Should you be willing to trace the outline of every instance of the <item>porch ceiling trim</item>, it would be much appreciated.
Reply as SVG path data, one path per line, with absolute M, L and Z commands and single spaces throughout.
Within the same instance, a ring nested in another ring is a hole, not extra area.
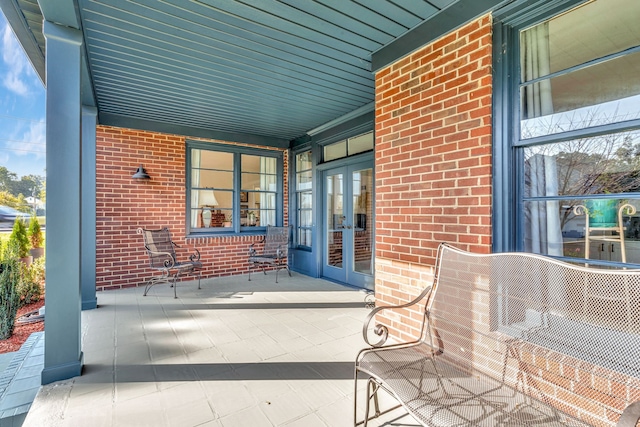
M 440 37 L 460 27 L 466 23 L 495 9 L 510 3 L 515 0 L 459 0 L 437 14 L 424 21 L 408 32 L 373 53 L 371 61 L 371 68 L 374 73 L 428 44 Z
M 147 131 L 181 135 L 188 137 L 194 137 L 211 139 L 223 141 L 243 143 L 280 148 L 289 148 L 289 140 L 285 139 L 270 137 L 238 132 L 231 132 L 208 129 L 184 125 L 180 125 L 151 120 L 142 119 L 110 113 L 99 112 L 99 123 L 103 125 L 136 129 L 141 129 Z

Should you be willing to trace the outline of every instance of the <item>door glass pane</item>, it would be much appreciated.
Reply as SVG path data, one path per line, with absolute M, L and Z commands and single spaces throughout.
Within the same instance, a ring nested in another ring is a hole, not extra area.
M 343 174 L 335 174 L 327 177 L 327 223 L 328 223 L 326 239 L 327 243 L 326 247 L 328 252 L 327 263 L 333 267 L 343 268 L 343 231 L 345 219 L 344 215 L 343 196 Z
M 373 177 L 372 169 L 365 169 L 358 171 L 353 171 L 352 176 L 353 202 L 353 217 L 352 221 L 354 232 L 353 258 L 354 262 L 354 271 L 367 274 L 372 274 L 372 199 Z

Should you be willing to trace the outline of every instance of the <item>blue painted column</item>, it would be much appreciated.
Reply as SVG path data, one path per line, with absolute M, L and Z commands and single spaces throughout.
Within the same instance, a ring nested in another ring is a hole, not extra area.
M 81 155 L 82 161 L 81 172 L 81 276 L 82 310 L 88 310 L 97 308 L 96 287 L 96 135 L 97 111 L 96 107 L 82 106 L 82 140 Z
M 81 47 L 83 40 L 81 31 L 57 25 L 45 20 L 43 30 L 46 40 L 46 103 L 47 173 L 46 178 L 47 198 L 46 292 L 45 350 L 42 384 L 70 378 L 81 374 L 83 357 L 81 349 L 81 117 L 80 89 L 81 85 Z

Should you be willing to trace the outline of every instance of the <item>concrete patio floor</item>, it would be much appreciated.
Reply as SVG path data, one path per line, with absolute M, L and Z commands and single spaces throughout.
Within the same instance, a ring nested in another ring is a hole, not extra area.
M 370 311 L 364 307 L 364 293 L 341 285 L 296 274 L 291 278 L 281 274 L 279 285 L 271 274 L 254 274 L 250 283 L 246 275 L 202 281 L 202 290 L 193 282 L 179 284 L 177 300 L 167 285 L 154 286 L 147 297 L 142 296 L 143 288 L 98 292 L 98 309 L 82 312 L 84 367 L 83 376 L 45 386 L 40 389 L 25 421 L 25 426 L 224 426 L 305 426 L 353 426 L 353 363 L 358 350 L 365 346 L 361 333 L 363 320 Z M 411 426 L 419 425 L 400 408 L 373 422 L 372 426 Z

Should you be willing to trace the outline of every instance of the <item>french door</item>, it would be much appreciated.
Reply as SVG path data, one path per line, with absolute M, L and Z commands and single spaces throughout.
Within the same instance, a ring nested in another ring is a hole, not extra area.
M 370 161 L 326 170 L 323 175 L 324 182 L 323 249 L 323 276 L 358 287 L 373 290 L 373 243 L 374 239 L 373 206 L 373 171 Z

